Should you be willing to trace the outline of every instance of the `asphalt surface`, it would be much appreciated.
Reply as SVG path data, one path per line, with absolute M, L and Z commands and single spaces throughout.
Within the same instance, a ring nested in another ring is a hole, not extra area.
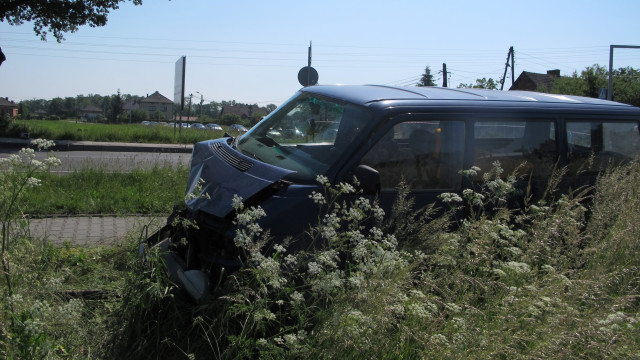
M 145 236 L 150 235 L 166 223 L 166 217 L 153 217 L 141 215 L 121 217 L 109 216 L 47 217 L 49 218 L 29 219 L 28 227 L 17 224 L 13 226 L 14 233 L 28 231 L 32 239 L 50 241 L 54 244 L 61 245 L 67 242 L 73 246 L 91 246 L 108 245 L 129 239 L 138 239 Z M 118 143 L 77 141 L 56 141 L 55 151 L 98 151 L 121 152 L 145 152 L 168 153 L 176 152 L 187 153 L 192 152 L 192 145 L 158 144 Z M 0 138 L 0 147 L 6 149 L 19 149 L 30 146 L 30 139 Z

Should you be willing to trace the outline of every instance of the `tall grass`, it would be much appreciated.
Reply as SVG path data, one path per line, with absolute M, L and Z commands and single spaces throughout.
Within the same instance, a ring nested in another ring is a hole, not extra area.
M 246 248 L 247 268 L 235 275 L 214 296 L 195 307 L 183 303 L 180 297 L 138 291 L 144 278 L 139 276 L 128 289 L 141 300 L 123 303 L 124 318 L 131 320 L 111 343 L 112 357 L 147 358 L 151 353 L 174 358 L 320 358 L 379 359 L 470 358 L 637 358 L 640 341 L 640 291 L 638 229 L 640 190 L 640 167 L 636 163 L 613 170 L 599 179 L 592 202 L 588 190 L 563 195 L 550 190 L 545 198 L 518 211 L 504 207 L 516 178 L 504 181 L 491 171 L 484 179 L 488 192 L 465 192 L 463 198 L 450 194 L 442 197 L 458 215 L 457 207 L 467 207 L 466 218 L 449 217 L 430 219 L 431 211 L 412 213 L 409 201 L 401 199 L 391 221 L 372 232 L 362 232 L 358 225 L 369 208 L 364 205 L 328 207 L 328 213 L 312 233 L 326 244 L 313 253 L 288 254 L 285 246 L 272 249 L 268 258 L 258 251 L 262 232 L 250 226 L 240 231 L 235 243 Z M 257 209 L 246 209 L 251 217 L 261 216 Z M 455 220 L 456 226 L 449 228 L 447 222 Z M 318 200 L 324 207 L 332 201 Z
M 483 190 L 465 192 L 463 196 L 445 195 L 441 198 L 452 210 L 436 218 L 434 209 L 413 212 L 410 199 L 401 196 L 390 219 L 381 222 L 377 206 L 362 199 L 348 207 L 334 195 L 353 190 L 343 184 L 313 198 L 326 211 L 310 234 L 317 242 L 317 251 L 290 253 L 286 243 L 264 250 L 266 230 L 256 227 L 253 221 L 264 215 L 259 208 L 245 208 L 237 198 L 235 205 L 241 215 L 237 220 L 240 228 L 235 241 L 245 252 L 245 268 L 229 278 L 227 282 L 199 304 L 193 304 L 167 278 L 157 253 L 151 250 L 145 263 L 136 259 L 134 247 L 96 250 L 57 248 L 26 238 L 5 255 L 21 271 L 14 271 L 14 296 L 2 298 L 0 352 L 7 358 L 117 358 L 138 359 L 161 358 L 181 359 L 278 358 L 416 359 L 435 358 L 543 358 L 566 359 L 601 358 L 637 358 L 640 345 L 640 248 L 638 242 L 640 211 L 640 166 L 636 163 L 610 170 L 599 179 L 594 190 L 563 194 L 550 190 L 545 198 L 518 211 L 503 206 L 513 190 L 513 179 L 502 180 L 489 170 Z M 108 288 L 104 300 L 70 296 L 60 289 Z M 361 228 L 363 224 L 375 224 L 374 231 Z
M 53 140 L 67 140 L 113 142 L 152 143 L 179 144 L 192 144 L 197 142 L 221 137 L 224 132 L 218 131 L 191 129 L 179 129 L 160 125 L 152 126 L 145 126 L 138 124 L 105 124 L 85 123 L 70 121 L 22 120 L 15 122 L 8 134 L 17 137 L 23 132 L 29 132 L 31 138 L 45 138 Z

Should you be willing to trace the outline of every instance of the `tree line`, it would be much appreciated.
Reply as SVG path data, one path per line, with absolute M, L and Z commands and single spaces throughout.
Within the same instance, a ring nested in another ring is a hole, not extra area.
M 600 90 L 608 88 L 608 68 L 595 64 L 583 70 L 579 73 L 576 71 L 570 76 L 563 76 L 555 77 L 550 90 L 544 87 L 540 87 L 535 90 L 538 92 L 568 95 L 582 96 L 596 98 L 600 97 Z M 628 104 L 635 106 L 640 106 L 640 70 L 629 67 L 621 67 L 612 71 L 613 85 L 612 101 Z M 490 78 L 483 78 L 477 78 L 475 83 L 460 83 L 457 88 L 477 88 L 497 90 L 501 82 Z M 416 86 L 436 86 L 433 75 L 431 73 L 429 66 L 427 66 L 424 73 Z
M 91 106 L 102 110 L 103 115 L 99 116 L 99 121 L 113 123 L 126 123 L 130 122 L 137 123 L 147 120 L 168 121 L 173 119 L 166 119 L 164 114 L 158 111 L 150 113 L 141 109 L 125 110 L 127 104 L 136 104 L 146 97 L 132 94 L 121 94 L 119 90 L 116 94 L 103 96 L 95 94 L 83 95 L 78 95 L 74 97 L 56 97 L 52 99 L 31 99 L 18 102 L 18 113 L 21 119 L 79 119 L 81 110 Z M 249 121 L 241 121 L 239 116 L 232 114 L 223 115 L 220 119 L 220 112 L 224 107 L 235 106 L 258 109 L 259 105 L 241 103 L 233 100 L 219 102 L 213 101 L 208 102 L 192 103 L 189 109 L 185 107 L 182 116 L 197 117 L 202 123 L 217 119 L 222 123 L 238 123 L 247 122 L 243 125 L 251 125 L 276 108 L 275 104 L 266 105 L 262 112 L 255 112 Z

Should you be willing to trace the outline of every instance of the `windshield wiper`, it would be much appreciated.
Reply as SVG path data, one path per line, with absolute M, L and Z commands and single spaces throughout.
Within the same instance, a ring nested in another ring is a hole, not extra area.
M 264 162 L 263 160 L 258 157 L 255 153 L 251 153 L 251 152 L 245 150 L 241 150 L 244 154 L 249 156 L 259 161 Z

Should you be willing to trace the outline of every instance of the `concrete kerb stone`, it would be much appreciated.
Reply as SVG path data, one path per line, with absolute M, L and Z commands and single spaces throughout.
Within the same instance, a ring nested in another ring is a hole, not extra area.
M 57 151 L 101 151 L 124 152 L 150 152 L 173 153 L 191 153 L 193 148 L 193 144 L 158 144 L 136 143 L 112 142 L 73 141 L 69 140 L 54 140 L 55 144 L 52 150 Z M 6 138 L 0 138 L 0 147 L 7 149 L 19 150 L 26 147 L 33 147 L 30 143 L 32 139 Z

